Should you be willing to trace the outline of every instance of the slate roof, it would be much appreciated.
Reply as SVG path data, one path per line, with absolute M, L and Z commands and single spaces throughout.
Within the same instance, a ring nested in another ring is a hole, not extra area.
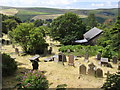
M 77 40 L 74 42 L 79 43 L 85 43 L 99 35 L 103 32 L 103 31 L 95 27 L 91 29 L 83 35 L 84 37 L 84 39 L 82 40 Z
M 95 37 L 103 32 L 103 31 L 95 27 L 91 29 L 83 35 L 85 39 L 89 40 Z

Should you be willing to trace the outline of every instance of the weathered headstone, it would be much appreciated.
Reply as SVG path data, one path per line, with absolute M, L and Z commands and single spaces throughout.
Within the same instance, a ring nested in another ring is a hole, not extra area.
M 90 75 L 95 76 L 95 65 L 92 63 L 87 66 L 89 66 L 88 73 Z
M 89 55 L 90 54 L 86 53 L 84 59 L 84 61 L 88 61 L 89 59 Z
M 103 70 L 99 68 L 96 70 L 96 77 L 103 77 Z
M 17 48 L 15 48 L 15 53 L 19 55 L 19 49 Z
M 58 56 L 58 61 L 62 61 L 62 53 L 59 53 Z
M 66 55 L 62 54 L 62 60 L 63 62 L 67 62 Z
M 74 55 L 70 54 L 72 55 L 69 55 L 69 58 L 68 65 L 73 66 L 74 66 Z
M 86 67 L 83 63 L 82 65 L 80 65 L 79 69 L 79 73 L 82 74 L 86 74 Z
M 70 49 L 67 49 L 67 53 L 70 53 L 71 52 Z
M 29 59 L 32 63 L 33 69 L 33 70 L 37 70 L 39 66 L 38 61 L 40 60 L 38 58 L 41 56 L 37 55 Z
M 100 62 L 101 60 L 101 67 L 102 65 L 107 66 L 108 64 L 108 58 L 101 58 Z
M 97 55 L 97 60 L 101 60 L 101 54 L 100 51 Z
M 12 45 L 12 48 L 15 48 L 15 45 Z
M 117 57 L 115 56 L 111 59 L 113 60 L 113 64 L 117 64 Z
M 50 55 L 52 52 L 52 47 L 50 47 L 49 52 Z

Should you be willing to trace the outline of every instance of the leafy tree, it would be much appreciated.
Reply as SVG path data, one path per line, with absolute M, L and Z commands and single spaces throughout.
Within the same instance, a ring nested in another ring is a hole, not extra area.
M 12 29 L 15 29 L 18 23 L 14 20 L 10 19 L 6 19 L 5 21 L 2 21 L 2 32 L 6 34 L 9 32 L 7 31 L 12 31 Z
M 87 21 L 87 25 L 91 27 L 92 28 L 97 26 L 97 23 L 95 15 L 92 13 L 91 12 L 88 16 Z
M 111 37 L 112 42 L 112 46 L 114 49 L 115 50 L 120 50 L 120 39 L 119 41 L 120 37 L 120 15 L 119 15 L 113 28 L 112 29 L 111 33 L 112 35 L 112 39 Z
M 68 45 L 68 44 L 72 44 L 72 41 L 79 39 L 82 39 L 83 37 L 83 33 L 85 33 L 86 29 L 86 28 L 83 24 L 82 20 L 80 19 L 78 15 L 74 14 L 75 13 L 67 12 L 69 13 L 65 13 L 65 14 L 60 16 L 53 20 L 52 24 L 51 25 L 51 35 L 54 40 L 58 40 L 59 41 L 63 44 Z
M 106 82 L 103 84 L 102 88 L 106 90 L 120 90 L 120 72 L 119 72 L 115 74 L 112 74 L 108 75 Z
M 15 39 L 15 41 L 19 43 L 22 47 L 25 52 L 32 54 L 38 53 L 39 54 L 43 53 L 45 48 L 47 48 L 48 45 L 45 41 L 43 37 L 42 29 L 38 27 L 38 28 L 33 26 L 35 25 L 32 23 L 20 23 L 22 24 L 18 25 L 16 29 L 14 29 L 12 34 L 14 39 Z
M 39 20 L 35 20 L 34 23 L 35 27 L 38 27 L 43 25 L 44 21 L 40 19 Z

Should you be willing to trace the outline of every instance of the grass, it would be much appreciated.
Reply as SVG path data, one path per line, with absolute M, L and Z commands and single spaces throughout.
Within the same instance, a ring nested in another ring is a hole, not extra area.
M 19 12 L 18 11 L 17 9 L 2 9 L 4 10 L 0 10 L 0 13 L 7 15 L 14 15 Z

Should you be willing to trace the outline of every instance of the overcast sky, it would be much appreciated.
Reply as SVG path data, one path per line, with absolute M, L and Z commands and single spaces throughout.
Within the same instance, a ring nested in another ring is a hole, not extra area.
M 43 7 L 54 8 L 69 9 L 91 9 L 106 8 L 118 8 L 118 4 L 119 0 L 0 0 L 0 6 L 6 6 L 21 7 Z

